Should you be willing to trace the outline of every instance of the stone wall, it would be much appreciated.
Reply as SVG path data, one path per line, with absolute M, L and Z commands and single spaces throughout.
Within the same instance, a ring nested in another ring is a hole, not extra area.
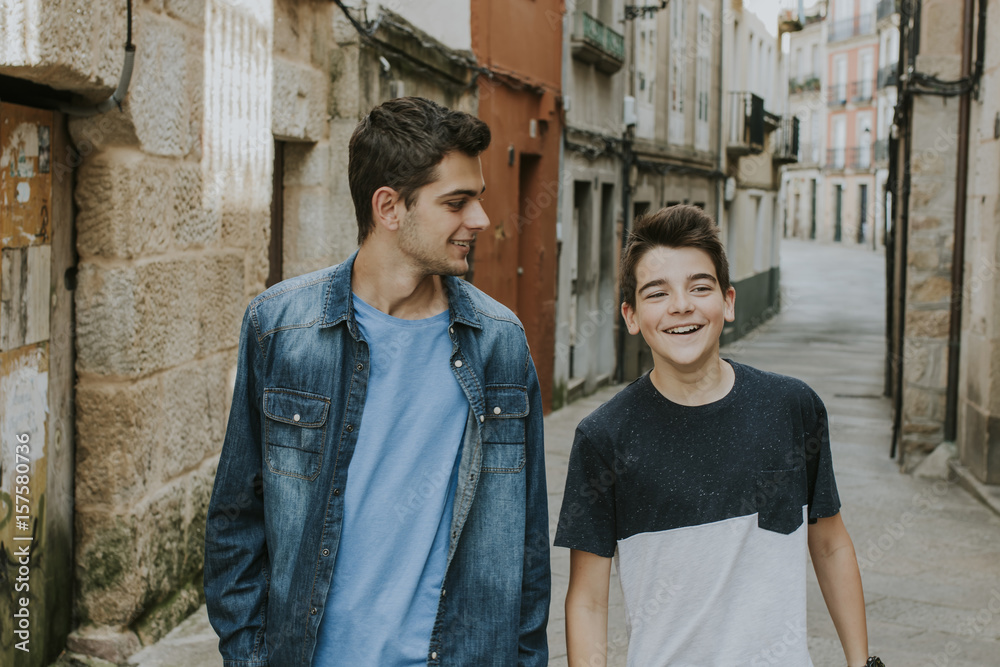
M 912 143 L 909 167 L 911 179 L 907 254 L 905 258 L 906 284 L 904 319 L 902 410 L 900 433 L 901 465 L 909 471 L 930 451 L 943 440 L 947 379 L 947 348 L 954 224 L 955 185 L 958 139 L 958 99 L 917 94 L 914 98 L 910 130 Z M 924 2 L 917 69 L 945 79 L 958 79 L 960 71 L 961 35 L 961 15 L 950 2 Z

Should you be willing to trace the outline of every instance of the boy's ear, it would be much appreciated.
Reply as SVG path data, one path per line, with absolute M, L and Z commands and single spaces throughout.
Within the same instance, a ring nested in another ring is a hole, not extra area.
M 725 300 L 726 304 L 725 311 L 725 321 L 732 322 L 735 320 L 735 299 L 736 293 L 734 287 L 730 286 L 725 295 Z
M 373 193 L 372 200 L 372 215 L 376 228 L 382 228 L 391 231 L 397 231 L 402 220 L 401 210 L 405 210 L 405 206 L 397 191 L 389 186 L 382 186 Z
M 626 302 L 624 300 L 621 305 L 621 313 L 627 327 L 629 333 L 633 335 L 638 334 L 640 331 L 638 323 L 636 319 L 636 314 L 635 309 Z

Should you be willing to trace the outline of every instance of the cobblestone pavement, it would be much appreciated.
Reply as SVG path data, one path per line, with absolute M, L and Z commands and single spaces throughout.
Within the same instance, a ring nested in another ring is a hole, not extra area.
M 865 588 L 871 651 L 881 655 L 889 667 L 979 667 L 1000 665 L 1000 518 L 952 482 L 901 475 L 889 454 L 891 426 L 889 401 L 882 397 L 884 357 L 884 266 L 882 255 L 860 248 L 787 241 L 781 245 L 783 310 L 776 318 L 724 351 L 724 356 L 768 370 L 803 378 L 820 394 L 830 411 L 834 459 L 845 519 L 859 554 Z M 133 656 L 132 663 L 140 667 L 220 667 L 215 639 L 203 607 L 163 640 Z M 546 417 L 545 428 L 551 528 L 554 535 L 575 424 L 619 389 L 611 386 Z M 808 622 L 810 649 L 816 667 L 837 667 L 844 664 L 843 654 L 810 568 Z M 568 550 L 553 548 L 553 591 L 550 628 L 551 666 L 566 666 L 563 604 L 568 580 Z M 624 665 L 627 648 L 621 587 L 613 581 L 609 627 L 609 665 Z

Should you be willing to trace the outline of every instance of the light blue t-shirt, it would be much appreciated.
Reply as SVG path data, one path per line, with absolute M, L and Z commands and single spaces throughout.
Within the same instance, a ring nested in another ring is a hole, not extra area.
M 460 451 L 469 404 L 449 365 L 453 346 L 448 331 L 449 311 L 427 319 L 407 320 L 391 317 L 353 296 L 355 318 L 370 351 L 370 373 L 364 411 L 345 490 L 343 524 L 331 587 L 318 635 L 313 664 L 317 667 L 405 667 L 425 665 L 445 571 Z

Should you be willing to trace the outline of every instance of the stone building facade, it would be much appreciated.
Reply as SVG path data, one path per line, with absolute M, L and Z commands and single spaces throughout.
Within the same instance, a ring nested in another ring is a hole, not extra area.
M 39 526 L 31 566 L 37 574 L 32 596 L 34 652 L 26 657 L 4 646 L 3 664 L 46 664 L 64 647 L 118 661 L 161 636 L 200 604 L 205 513 L 226 424 L 240 320 L 248 300 L 276 280 L 341 261 L 356 247 L 356 229 L 346 176 L 348 138 L 359 117 L 373 105 L 398 94 L 419 94 L 474 113 L 479 105 L 468 6 L 442 21 L 442 3 L 367 5 L 368 15 L 351 8 L 354 26 L 336 3 L 256 0 L 160 0 L 136 3 L 132 31 L 136 62 L 125 104 L 101 115 L 80 119 L 49 111 L 52 121 L 30 120 L 33 139 L 7 142 L 18 165 L 9 187 L 25 193 L 32 184 L 22 170 L 50 169 L 53 192 L 35 217 L 51 230 L 51 243 L 34 227 L 29 250 L 5 243 L 0 269 L 14 271 L 23 254 L 32 269 L 24 289 L 38 291 L 40 276 L 50 273 L 51 298 L 11 303 L 51 304 L 48 357 L 21 372 L 4 363 L 0 397 L 12 401 L 30 384 L 48 398 L 44 413 L 15 422 L 7 410 L 0 417 L 4 453 L 11 433 L 31 431 L 38 456 L 31 473 L 46 480 L 44 511 L 33 505 Z M 85 105 L 106 98 L 118 83 L 126 37 L 126 2 L 103 0 L 85 3 L 10 0 L 3 3 L 0 96 L 30 109 Z M 6 525 L 0 535 L 8 554 L 17 543 Z M 2 328 L 38 317 L 8 315 Z M 4 458 L 3 491 L 14 482 Z M 0 122 L 21 117 L 3 107 Z M 41 149 L 41 126 L 51 127 Z
M 902 467 L 910 470 L 942 442 L 953 443 L 961 465 L 981 482 L 1000 485 L 1000 276 L 1000 245 L 997 180 L 1000 168 L 996 119 L 1000 113 L 1000 83 L 996 67 L 1000 60 L 994 19 L 1000 15 L 1000 2 L 985 0 L 980 2 L 903 2 L 901 9 L 901 66 L 914 72 L 901 87 L 895 119 L 900 135 L 890 167 L 895 216 L 890 246 L 890 385 L 895 403 L 895 443 Z M 978 38 L 983 10 L 988 18 L 983 27 L 984 43 Z M 982 57 L 983 69 L 978 72 L 974 63 Z

